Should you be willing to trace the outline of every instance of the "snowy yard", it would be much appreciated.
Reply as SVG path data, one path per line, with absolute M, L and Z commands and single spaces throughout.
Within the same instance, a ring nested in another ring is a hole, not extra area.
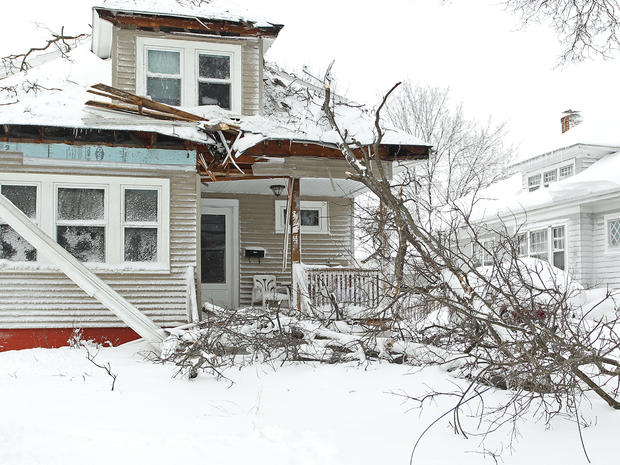
M 227 371 L 235 385 L 202 374 L 194 381 L 172 377 L 173 367 L 152 364 L 136 353 L 146 348 L 139 343 L 131 343 L 121 347 L 102 349 L 95 360 L 110 363 L 118 377 L 115 390 L 110 392 L 110 377 L 86 359 L 84 349 L 38 349 L 0 353 L 0 464 L 15 465 L 51 464 L 174 463 L 241 464 L 407 464 L 414 441 L 428 424 L 448 408 L 447 400 L 426 409 L 422 414 L 394 393 L 423 394 L 427 384 L 446 388 L 456 381 L 436 366 L 415 372 L 409 367 L 384 363 L 335 365 L 298 364 L 281 367 L 275 371 L 269 366 L 263 365 Z M 523 424 L 514 453 L 504 449 L 503 464 L 587 464 L 580 447 L 577 429 L 571 422 L 560 420 L 547 432 L 541 424 Z M 448 416 L 427 433 L 416 453 L 414 464 L 494 463 L 493 459 L 481 455 L 477 438 L 464 439 L 453 434 Z M 584 429 L 584 438 L 593 463 L 609 465 L 618 463 L 616 439 L 620 424 L 620 415 L 594 398 L 592 408 L 586 408 L 592 420 L 592 427 Z M 497 450 L 499 437 L 486 445 L 489 450 Z M 494 393 L 487 401 L 497 400 L 504 393 Z

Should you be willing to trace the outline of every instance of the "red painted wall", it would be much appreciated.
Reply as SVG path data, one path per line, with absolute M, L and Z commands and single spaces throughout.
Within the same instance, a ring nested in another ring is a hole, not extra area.
M 41 329 L 0 329 L 0 351 L 36 348 L 54 348 L 66 346 L 74 331 L 74 328 L 45 328 Z M 140 336 L 131 329 L 123 327 L 117 327 L 113 328 L 86 328 L 82 329 L 81 340 L 93 340 L 98 343 L 108 343 L 115 346 L 140 338 Z

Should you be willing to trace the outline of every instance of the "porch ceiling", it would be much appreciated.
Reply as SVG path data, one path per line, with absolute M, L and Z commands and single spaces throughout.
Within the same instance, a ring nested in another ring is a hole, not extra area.
M 302 196 L 331 197 L 354 197 L 366 191 L 364 186 L 358 182 L 346 179 L 302 178 L 300 190 Z M 271 178 L 267 179 L 255 179 L 209 182 L 202 183 L 201 192 L 208 194 L 253 194 L 275 196 L 270 188 L 271 185 L 278 184 L 286 185 L 285 178 Z M 284 199 L 285 195 L 280 196 Z

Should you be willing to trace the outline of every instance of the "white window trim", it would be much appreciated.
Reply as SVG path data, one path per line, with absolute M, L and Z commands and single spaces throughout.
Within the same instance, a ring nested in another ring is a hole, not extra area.
M 525 189 L 531 192 L 543 187 L 549 187 L 550 184 L 575 176 L 576 172 L 576 164 L 574 158 L 570 160 L 552 164 L 535 170 L 525 172 Z M 556 171 L 556 180 L 545 183 L 544 178 L 545 173 L 553 172 Z M 568 166 L 572 166 L 572 174 L 569 176 L 560 176 L 560 169 Z M 529 179 L 539 175 L 540 175 L 540 183 L 530 186 Z
M 77 182 L 53 182 L 53 188 L 54 202 L 53 206 L 54 214 L 54 223 L 51 237 L 58 243 L 57 230 L 57 226 L 74 226 L 97 227 L 103 227 L 105 240 L 104 263 L 108 263 L 108 259 L 111 255 L 110 244 L 108 240 L 108 231 L 110 222 L 110 218 L 108 212 L 109 206 L 109 190 L 107 184 L 96 184 Z M 95 189 L 104 191 L 104 218 L 101 220 L 60 220 L 58 217 L 58 192 L 60 188 L 81 189 Z
M 121 246 L 121 259 L 124 260 L 125 252 L 125 229 L 130 228 L 157 229 L 157 257 L 155 261 L 146 263 L 159 263 L 161 258 L 161 252 L 164 247 L 162 240 L 162 221 L 161 217 L 162 207 L 162 190 L 161 186 L 146 185 L 140 184 L 123 184 L 121 187 Z M 157 191 L 157 221 L 153 222 L 143 221 L 125 221 L 125 196 L 126 190 L 153 190 Z M 124 262 L 127 263 L 141 263 L 139 262 Z
M 603 227 L 605 238 L 605 254 L 620 254 L 620 245 L 616 246 L 611 246 L 609 242 L 609 232 L 608 230 L 610 221 L 616 220 L 620 221 L 620 212 L 615 213 L 604 215 L 604 229 Z
M 181 106 L 193 107 L 198 106 L 198 54 L 208 54 L 227 55 L 231 57 L 231 111 L 241 114 L 242 100 L 242 62 L 241 58 L 242 52 L 240 44 L 234 44 L 192 41 L 144 37 L 136 37 L 136 94 L 141 95 L 146 95 L 146 84 L 147 70 L 146 49 L 151 48 L 165 50 L 181 50 Z
M 329 223 L 328 201 L 306 201 L 302 200 L 300 203 L 300 210 L 319 210 L 319 226 L 301 226 L 301 232 L 305 234 L 330 234 Z M 284 212 L 287 206 L 287 200 L 275 200 L 275 233 L 284 233 Z
M 553 255 L 554 251 L 553 242 L 553 228 L 564 227 L 564 259 L 565 271 L 569 270 L 568 237 L 568 224 L 564 219 L 562 221 L 548 225 L 549 226 L 540 224 L 533 225 L 528 229 L 523 229 L 519 230 L 519 235 L 525 234 L 526 238 L 526 246 L 527 254 L 519 258 L 528 257 L 532 257 L 531 252 L 531 240 L 530 233 L 543 230 L 547 230 L 547 262 L 553 266 Z
M 132 272 L 170 272 L 169 244 L 170 205 L 170 180 L 163 178 L 136 178 L 104 176 L 81 176 L 49 174 L 0 173 L 0 184 L 37 185 L 37 214 L 39 227 L 52 238 L 56 240 L 57 192 L 58 187 L 92 188 L 102 188 L 106 189 L 105 206 L 105 223 L 106 259 L 105 263 L 85 263 L 86 266 L 96 271 Z M 137 186 L 146 189 L 158 189 L 160 193 L 158 200 L 159 204 L 158 218 L 161 234 L 158 235 L 158 262 L 123 262 L 123 235 L 122 227 L 124 217 L 120 216 L 124 213 L 122 188 Z M 17 262 L 5 261 L 1 271 L 11 271 L 17 269 L 28 271 L 27 266 L 31 266 L 33 271 L 55 270 L 55 266 L 38 253 L 37 262 Z M 34 177 L 37 181 L 33 182 Z

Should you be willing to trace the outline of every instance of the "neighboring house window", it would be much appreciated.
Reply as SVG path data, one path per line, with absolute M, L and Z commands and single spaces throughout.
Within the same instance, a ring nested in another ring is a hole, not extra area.
M 620 218 L 607 219 L 607 240 L 608 248 L 613 249 L 620 249 Z
M 37 260 L 37 250 L 32 246 L 0 218 L 0 259 L 23 262 Z M 31 185 L 1 184 L 0 189 L 1 193 L 36 224 L 38 223 L 38 185 Z
M 565 226 L 552 227 L 552 239 L 553 261 L 553 265 L 558 268 L 564 270 L 565 268 Z
M 542 175 L 539 174 L 528 177 L 528 188 L 530 192 L 534 191 L 540 188 L 541 180 L 541 176 Z
M 527 234 L 523 233 L 524 234 L 519 234 L 517 238 L 517 253 L 519 257 L 523 257 L 528 255 L 528 251 Z
M 560 179 L 561 179 L 572 176 L 573 174 L 573 165 L 566 165 L 568 166 L 563 166 L 559 168 L 559 175 Z
M 301 201 L 300 209 L 301 211 L 301 229 L 302 233 L 329 233 L 328 203 L 320 201 Z M 286 207 L 287 201 L 283 200 L 276 200 L 275 209 L 276 211 L 275 226 L 276 233 L 283 233 L 286 222 Z
M 476 242 L 472 243 L 473 251 L 474 263 L 477 267 L 482 265 L 487 266 L 493 265 L 493 253 L 494 242 L 491 240 L 486 240 L 481 242 L 481 245 Z
M 177 106 L 181 105 L 181 86 L 182 82 L 181 75 L 181 51 L 177 50 L 165 50 L 146 48 L 147 61 L 146 72 L 146 92 L 152 99 L 165 104 Z
M 106 224 L 105 205 L 106 193 L 104 188 L 89 188 L 57 187 L 56 230 L 56 237 L 58 244 L 82 262 L 106 262 Z
M 198 41 L 137 37 L 136 90 L 139 95 L 146 95 L 159 102 L 180 106 L 217 105 L 241 114 L 242 77 L 241 62 L 241 45 Z M 249 84 L 259 86 L 258 82 Z
M 551 183 L 557 181 L 557 171 L 556 169 L 544 172 L 543 177 L 543 183 L 546 187 Z
M 548 259 L 548 233 L 546 228 L 541 230 L 533 231 L 529 233 L 530 245 L 529 250 L 529 255 L 532 257 L 547 261 Z
M 68 175 L 15 173 L 11 174 L 0 174 L 0 186 L 2 193 L 32 219 L 48 235 L 80 261 L 87 263 L 103 263 L 112 265 L 137 262 L 147 264 L 149 270 L 169 269 L 169 179 L 93 176 L 74 176 Z M 7 225 L 0 220 L 1 258 L 14 261 L 31 261 L 44 260 L 36 256 L 36 251 Z M 34 176 L 37 180 L 36 185 L 30 181 Z

